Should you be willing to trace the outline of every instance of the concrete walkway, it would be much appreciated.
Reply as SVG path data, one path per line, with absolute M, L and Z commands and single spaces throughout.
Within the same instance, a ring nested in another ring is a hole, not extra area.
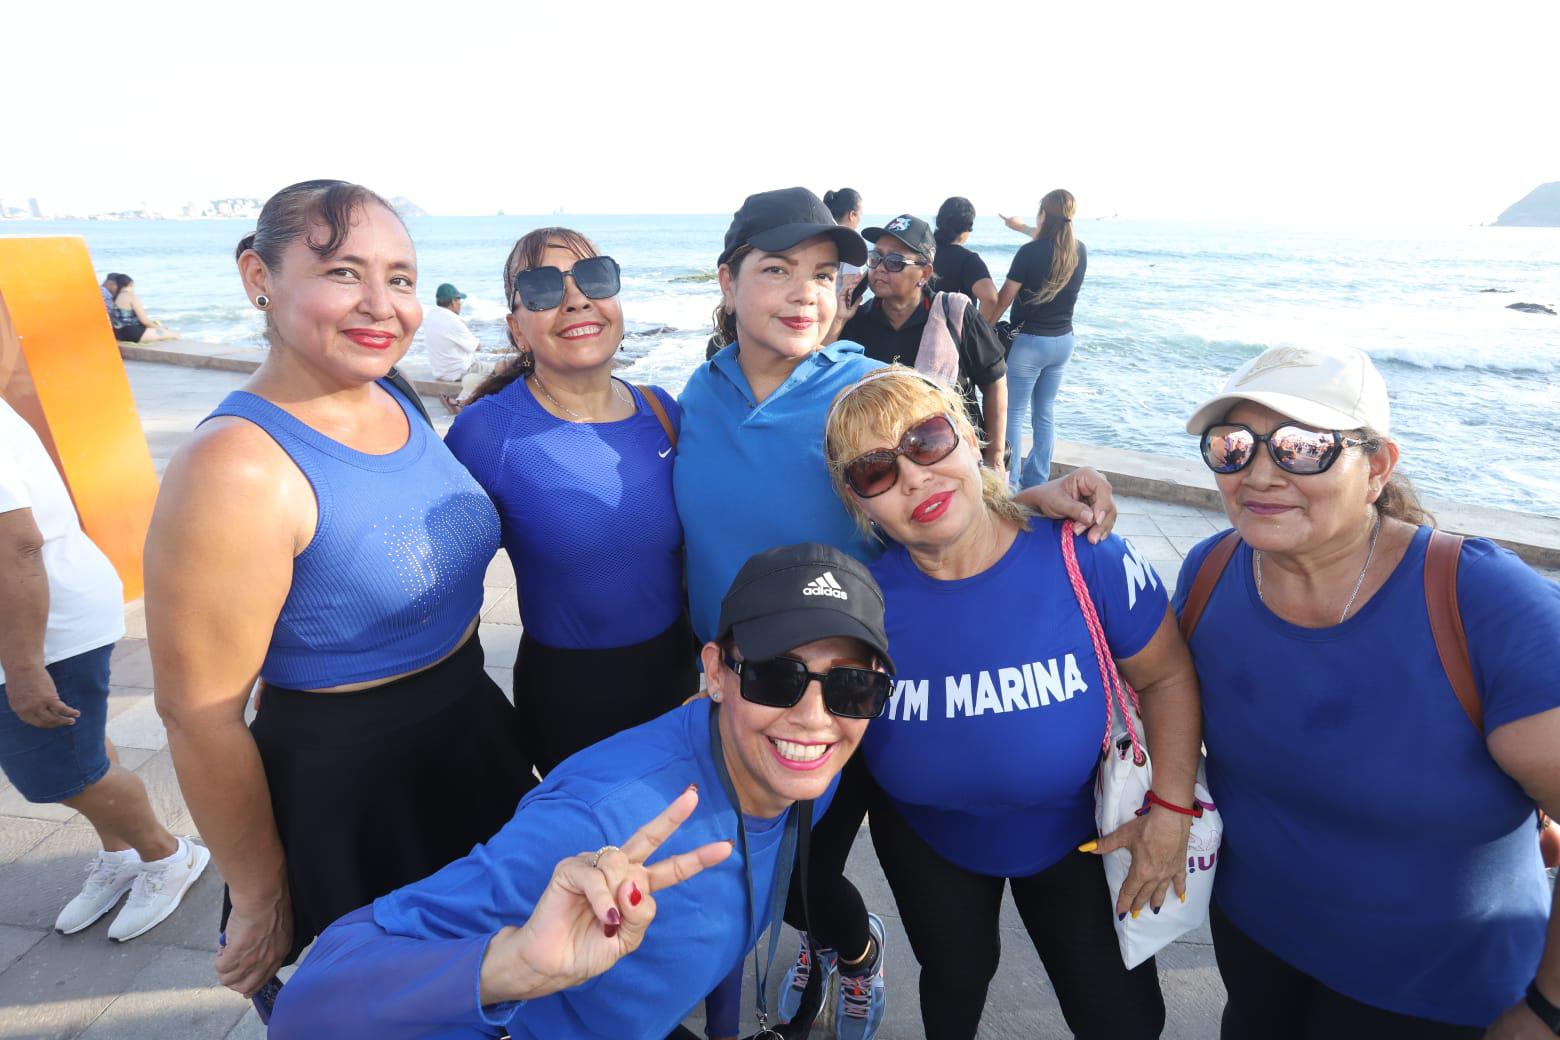
M 90 929 L 68 938 L 51 931 L 56 912 L 78 890 L 96 835 L 78 813 L 60 806 L 29 804 L 0 778 L 0 1038 L 87 1038 L 109 1040 L 200 1038 L 255 1039 L 264 1031 L 244 1000 L 215 984 L 212 968 L 222 884 L 214 867 L 196 884 L 175 916 L 140 939 L 118 946 L 105 937 L 111 914 Z M 196 832 L 175 780 L 164 731 L 152 703 L 152 679 L 140 602 L 126 607 L 127 634 L 114 653 L 108 736 L 118 745 L 123 763 L 141 777 L 162 820 L 178 834 Z M 127 367 L 159 474 L 182 438 L 244 376 L 229 372 L 130 362 Z M 1052 990 L 1010 900 L 1003 915 L 1004 954 L 980 1033 L 981 1038 L 1067 1037 Z M 1169 1013 L 1168 1037 L 1198 1040 L 1215 1036 L 1223 994 L 1205 931 L 1175 944 L 1158 960 Z M 1173 582 L 1183 555 L 1197 541 L 1223 526 L 1221 516 L 1197 507 L 1125 499 L 1117 530 L 1129 536 L 1167 582 Z M 866 836 L 856 846 L 848 872 L 888 925 L 887 964 L 891 1006 L 883 1038 L 918 1037 L 917 971 Z M 502 554 L 488 567 L 481 633 L 490 673 L 506 692 L 520 633 L 512 571 Z M 788 933 L 773 976 L 777 981 L 796 945 Z M 449 421 L 436 399 L 427 399 L 430 412 L 445 427 Z M 701 1013 L 689 1023 L 702 1032 Z

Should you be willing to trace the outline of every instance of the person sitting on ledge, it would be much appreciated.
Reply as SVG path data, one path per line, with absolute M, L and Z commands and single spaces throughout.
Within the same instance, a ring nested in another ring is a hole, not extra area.
M 142 343 L 178 339 L 181 335 L 148 317 L 133 287 L 133 278 L 123 273 L 109 273 L 101 287 L 110 322 L 117 340 L 121 342 Z

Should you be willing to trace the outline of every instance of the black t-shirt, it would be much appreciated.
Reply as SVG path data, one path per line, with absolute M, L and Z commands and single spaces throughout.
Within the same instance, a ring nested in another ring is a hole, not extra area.
M 988 266 L 978 254 L 962 245 L 951 243 L 938 246 L 934 258 L 935 288 L 939 291 L 949 291 L 962 293 L 974 299 L 973 287 L 978 281 L 991 278 Z
M 1060 336 L 1073 332 L 1072 320 L 1075 303 L 1084 279 L 1087 264 L 1086 251 L 1083 242 L 1077 242 L 1078 261 L 1074 273 L 1064 288 L 1051 300 L 1042 304 L 1026 303 L 1026 299 L 1032 292 L 1043 290 L 1049 280 L 1054 250 L 1054 239 L 1041 239 L 1026 243 L 1017 251 L 1007 276 L 1009 280 L 1021 282 L 1023 287 L 1014 299 L 1011 321 L 1016 331 L 1031 335 Z
M 933 298 L 932 294 L 924 292 L 922 302 L 899 329 L 894 329 L 883 312 L 880 300 L 871 297 L 843 327 L 840 338 L 861 344 L 868 356 L 886 363 L 896 362 L 914 368 Z M 1002 345 L 973 302 L 967 306 L 958 345 L 959 361 L 959 389 L 966 401 L 970 417 L 977 430 L 983 429 L 982 413 L 974 389 L 985 386 L 1005 376 L 1006 369 Z

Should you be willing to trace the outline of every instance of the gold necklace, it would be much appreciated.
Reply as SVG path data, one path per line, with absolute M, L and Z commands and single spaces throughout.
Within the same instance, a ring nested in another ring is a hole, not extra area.
M 590 416 L 582 415 L 563 405 L 552 396 L 540 378 L 539 374 L 534 371 L 530 374 L 532 380 L 551 404 L 578 422 L 594 422 L 598 420 Z M 612 379 L 611 384 L 613 400 L 623 400 L 623 393 L 616 379 Z

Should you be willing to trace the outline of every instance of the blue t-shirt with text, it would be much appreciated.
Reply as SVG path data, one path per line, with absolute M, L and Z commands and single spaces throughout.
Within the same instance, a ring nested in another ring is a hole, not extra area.
M 1092 642 L 1061 557 L 1062 522 L 1036 518 L 996 564 L 972 578 L 944 581 L 922 574 L 903 547 L 893 545 L 870 567 L 884 592 L 889 650 L 897 668 L 894 692 L 884 715 L 870 724 L 863 745 L 873 775 L 911 827 L 941 855 L 964 869 L 991 876 L 1027 876 L 1051 866 L 1094 833 L 1093 783 L 1107 721 L 1107 708 Z M 1115 659 L 1132 657 L 1146 646 L 1165 618 L 1168 595 L 1158 576 L 1126 539 L 1112 535 L 1096 545 L 1077 539 L 1078 562 Z
M 1318 630 L 1291 624 L 1268 610 L 1256 591 L 1250 546 L 1240 544 L 1214 589 L 1190 642 L 1201 688 L 1209 787 L 1226 824 L 1213 897 L 1237 927 L 1284 961 L 1349 997 L 1396 1013 L 1482 1028 L 1519 999 L 1539 964 L 1551 897 L 1538 852 L 1533 802 L 1499 766 L 1463 711 L 1441 665 L 1428 617 L 1423 567 L 1430 528 L 1424 527 L 1382 587 L 1343 623 Z M 1560 705 L 1560 588 L 1487 540 L 1469 539 L 1463 545 L 1458 572 L 1458 603 L 1488 731 Z M 1177 585 L 1178 612 L 1213 542 L 1215 535 L 1188 554 Z

